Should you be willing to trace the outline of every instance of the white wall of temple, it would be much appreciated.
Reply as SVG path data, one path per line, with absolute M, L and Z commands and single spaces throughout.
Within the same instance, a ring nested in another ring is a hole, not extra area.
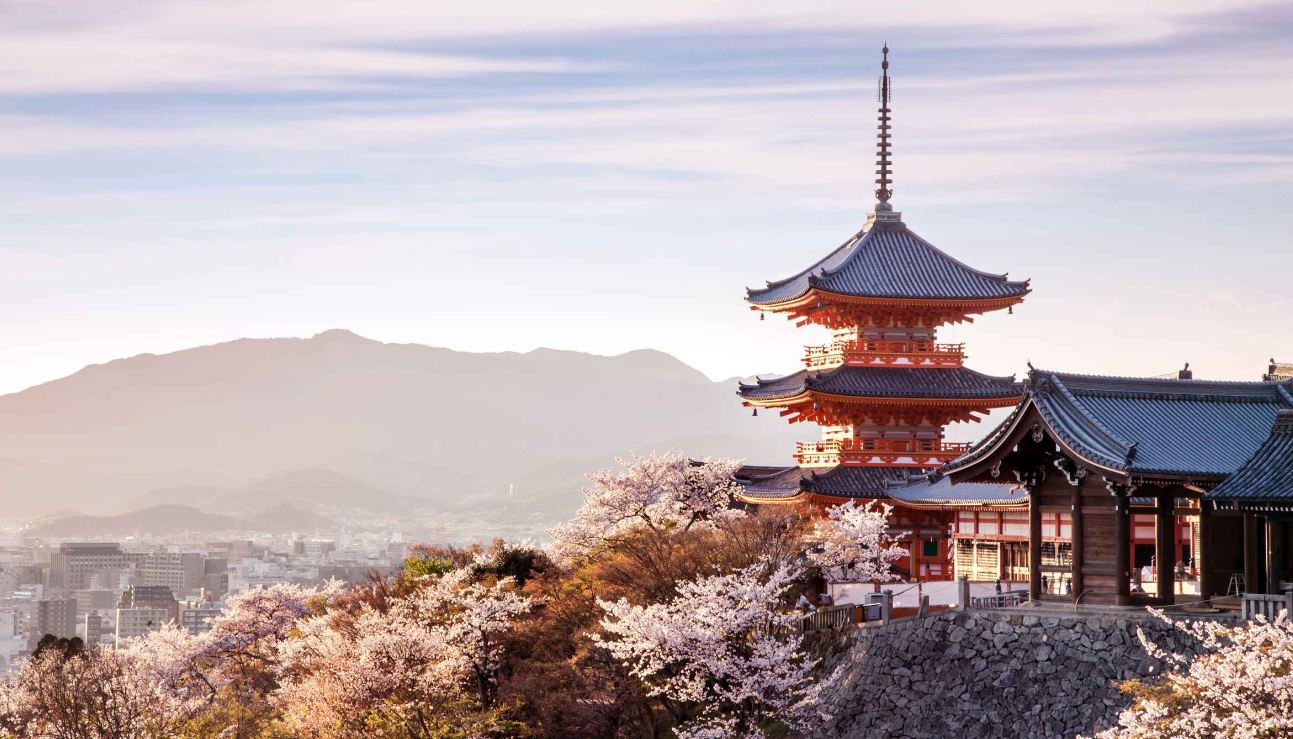
M 833 334 L 833 341 L 854 341 L 866 339 L 912 339 L 934 341 L 937 337 L 937 329 L 929 327 L 896 325 L 886 326 L 878 326 L 871 325 L 850 327 L 835 330 Z
M 904 439 L 936 439 L 941 437 L 942 427 L 926 423 L 911 425 L 901 421 L 896 423 L 883 425 L 877 424 L 827 425 L 821 427 L 823 440 L 881 438 Z

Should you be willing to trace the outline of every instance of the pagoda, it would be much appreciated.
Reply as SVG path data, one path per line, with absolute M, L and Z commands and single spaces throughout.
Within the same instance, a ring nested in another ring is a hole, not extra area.
M 862 228 L 836 249 L 794 276 L 748 291 L 747 300 L 753 311 L 783 315 L 801 325 L 815 324 L 834 331 L 830 344 L 805 347 L 802 370 L 786 376 L 740 384 L 739 397 L 755 413 L 776 409 L 791 422 L 811 422 L 821 425 L 822 440 L 797 444 L 794 467 L 745 467 L 739 474 L 743 503 L 770 504 L 806 501 L 831 506 L 848 499 L 895 499 L 888 492 L 960 455 L 969 445 L 946 442 L 943 429 L 952 422 L 975 420 L 993 408 L 1014 407 L 1023 395 L 1023 386 L 1012 377 L 992 377 L 965 367 L 965 345 L 939 342 L 939 327 L 972 320 L 974 315 L 1013 307 L 1030 292 L 1029 283 L 972 269 L 915 234 L 892 207 L 890 91 L 886 45 L 880 75 L 875 207 Z M 929 520 L 928 528 L 946 538 L 944 521 Z

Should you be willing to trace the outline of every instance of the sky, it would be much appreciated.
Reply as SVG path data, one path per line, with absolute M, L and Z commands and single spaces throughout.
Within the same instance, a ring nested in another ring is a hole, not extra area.
M 1131 375 L 1162 374 L 1190 361 L 1199 378 L 1258 379 L 1269 356 L 1293 358 L 1293 5 L 1219 0 L 1047 2 L 705 2 L 414 2 L 0 0 L 0 393 L 13 392 L 113 358 L 251 337 L 306 336 L 340 326 L 379 340 L 491 351 L 557 347 L 610 355 L 646 346 L 668 352 L 716 379 L 794 371 L 803 343 L 820 343 L 825 332 L 757 318 L 744 304 L 744 289 L 803 269 L 859 229 L 872 206 L 878 49 L 888 42 L 894 80 L 894 204 L 914 231 L 977 269 L 1031 278 L 1034 292 L 1012 315 L 992 315 L 943 331 L 944 339 L 969 342 L 970 366 L 996 374 L 1022 373 L 1027 367 Z

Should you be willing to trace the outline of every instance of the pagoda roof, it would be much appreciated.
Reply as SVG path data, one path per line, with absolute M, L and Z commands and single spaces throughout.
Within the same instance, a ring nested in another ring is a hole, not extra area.
M 772 501 L 792 499 L 803 493 L 812 493 L 850 498 L 886 498 L 891 485 L 905 484 L 909 477 L 909 470 L 898 468 L 836 466 L 827 469 L 792 466 L 783 468 L 745 467 L 738 471 L 735 480 L 745 488 L 742 497 L 756 501 Z
M 801 492 L 802 478 L 809 470 L 796 466 L 784 467 L 744 466 L 735 473 L 735 480 L 743 487 L 744 497 L 773 500 L 793 498 Z
M 842 365 L 828 370 L 803 370 L 783 377 L 766 380 L 757 378 L 754 384 L 740 383 L 738 394 L 746 400 L 765 401 L 796 397 L 810 391 L 826 394 L 859 397 L 928 399 L 1003 399 L 1020 397 L 1024 391 L 1022 384 L 1015 381 L 1013 376 L 1001 377 L 989 376 L 964 367 L 947 368 L 883 367 Z
M 1293 410 L 1281 410 L 1277 414 L 1269 435 L 1248 461 L 1207 495 L 1207 499 L 1244 502 L 1253 501 L 1279 501 L 1283 503 L 1293 501 Z
M 1028 281 L 1009 281 L 1006 276 L 979 271 L 953 258 L 913 232 L 899 221 L 877 221 L 860 231 L 822 259 L 790 278 L 770 283 L 764 289 L 748 289 L 747 301 L 759 306 L 768 306 L 800 298 L 814 288 L 826 292 L 864 298 L 969 301 L 990 300 L 1025 296 L 1030 290 Z
M 921 474 L 912 476 L 906 484 L 896 486 L 889 489 L 889 496 L 896 501 L 919 507 L 945 507 L 999 505 L 1027 505 L 1027 498 L 1018 485 L 1006 483 L 968 482 L 953 484 L 948 477 L 936 474 Z
M 941 508 L 945 507 L 1026 504 L 1026 499 L 1016 492 L 1018 486 L 1004 483 L 961 483 L 953 485 L 947 477 L 922 473 L 913 474 L 909 469 L 897 468 L 836 466 L 828 469 L 795 467 L 747 467 L 737 472 L 736 479 L 744 488 L 742 498 L 752 502 L 780 502 L 792 500 L 804 493 L 844 499 L 891 499 L 897 503 L 917 507 Z
M 946 472 L 958 472 L 1016 442 L 1027 419 L 1037 419 L 1068 452 L 1086 464 L 1128 476 L 1215 477 L 1227 476 L 1244 464 L 1266 437 L 1279 410 L 1293 407 L 1293 382 L 1232 382 L 1179 379 L 1111 377 L 1032 370 L 1026 384 L 1029 393 L 1012 414 L 976 446 L 941 468 Z

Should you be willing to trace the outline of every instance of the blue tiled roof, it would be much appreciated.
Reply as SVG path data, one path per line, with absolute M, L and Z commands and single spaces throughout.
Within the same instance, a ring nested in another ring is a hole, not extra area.
M 907 483 L 891 487 L 888 492 L 889 496 L 903 502 L 923 504 L 970 504 L 974 505 L 1001 504 L 1027 505 L 1027 496 L 1016 484 L 965 482 L 953 485 L 948 476 L 936 475 L 913 475 Z
M 1030 399 L 1025 398 L 1007 417 L 979 441 L 972 445 L 970 449 L 958 457 L 943 464 L 936 472 L 942 474 L 953 468 L 959 468 L 969 465 L 979 458 L 991 452 L 1011 430 L 1015 425 L 1025 407 L 1030 403 Z
M 774 304 L 800 297 L 813 287 L 831 292 L 861 297 L 978 300 L 1023 296 L 1029 292 L 1028 281 L 1010 281 L 1005 276 L 978 271 L 951 257 L 911 231 L 901 222 L 881 223 L 857 234 L 812 266 L 788 279 L 769 283 L 767 288 L 748 290 L 747 300 L 758 305 Z
M 831 468 L 811 470 L 803 478 L 803 489 L 808 492 L 849 497 L 881 498 L 888 497 L 890 489 L 894 486 L 903 484 L 908 478 L 909 470 L 902 468 L 862 467 L 835 466 Z
M 791 498 L 803 492 L 846 497 L 881 498 L 887 497 L 890 486 L 906 484 L 909 478 L 909 470 L 898 468 L 855 467 L 805 468 L 796 466 L 783 468 L 746 467 L 737 472 L 736 479 L 743 486 L 745 498 L 771 500 Z
M 921 473 L 908 468 L 856 467 L 837 466 L 830 468 L 789 468 L 745 467 L 737 473 L 737 481 L 743 486 L 746 499 L 776 500 L 792 498 L 803 492 L 846 498 L 892 498 L 902 502 L 929 504 L 1016 504 L 1027 503 L 1022 494 L 1013 492 L 1014 485 L 991 483 L 964 483 L 952 485 L 949 478 Z
M 1090 464 L 1130 474 L 1212 477 L 1230 475 L 1249 458 L 1266 437 L 1278 410 L 1293 407 L 1293 382 L 1243 382 L 1092 376 L 1033 370 L 1028 381 L 1028 396 L 1014 414 L 965 455 L 944 465 L 943 470 L 961 469 L 999 446 L 1030 404 L 1036 408 L 1051 433 Z
M 1269 500 L 1293 501 L 1293 410 L 1281 410 L 1278 415 L 1269 436 L 1248 461 L 1207 495 L 1208 499 L 1248 501 Z
M 743 488 L 746 497 L 772 500 L 794 497 L 802 491 L 801 485 L 803 474 L 808 471 L 797 466 L 787 467 L 760 467 L 744 466 L 736 474 L 736 480 Z
M 809 389 L 824 393 L 857 397 L 1003 399 L 1020 397 L 1024 392 L 1022 384 L 1015 382 L 1013 377 L 994 377 L 965 368 L 862 367 L 844 365 L 822 371 L 801 371 L 784 377 L 768 380 L 759 379 L 756 384 L 740 383 L 739 395 L 748 400 L 770 400 L 793 397 Z

